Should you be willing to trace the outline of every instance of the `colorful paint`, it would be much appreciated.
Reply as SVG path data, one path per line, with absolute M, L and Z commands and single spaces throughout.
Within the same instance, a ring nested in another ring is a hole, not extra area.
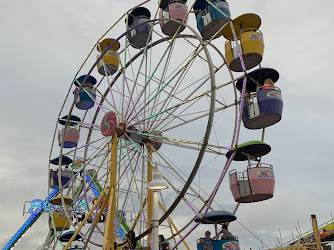
M 238 242 L 234 241 L 231 241 L 227 242 L 222 245 L 222 249 L 227 250 L 227 249 L 230 250 L 238 250 L 240 249 L 239 246 Z
M 74 160 L 70 165 L 70 169 L 71 168 L 73 172 L 77 172 L 81 169 L 83 165 L 83 161 L 79 159 Z
M 228 6 L 226 2 L 221 1 L 217 3 L 216 2 L 216 7 L 223 8 L 228 8 Z
M 264 169 L 266 170 L 262 170 L 258 171 L 258 177 L 261 178 L 274 178 L 274 174 L 273 170 L 269 169 Z
M 110 111 L 103 117 L 101 124 L 101 132 L 103 136 L 109 136 L 113 133 L 115 129 L 117 124 L 117 120 L 116 115 L 114 112 Z
M 116 52 L 112 50 L 108 50 L 106 54 L 109 56 L 113 56 L 119 58 L 119 54 Z
M 278 91 L 271 91 L 269 92 L 268 92 L 266 96 L 268 97 L 266 98 L 271 98 L 278 99 L 282 100 L 282 97 L 280 92 Z
M 249 39 L 252 40 L 258 40 L 262 42 L 263 42 L 263 36 L 259 33 L 252 33 L 249 35 Z
M 187 9 L 185 5 L 180 3 L 176 3 L 176 5 L 175 3 L 173 7 L 174 9 L 178 9 L 182 10 L 187 11 Z
M 78 129 L 68 127 L 66 130 L 66 134 L 72 134 L 79 135 L 80 134 L 79 130 L 76 130 Z
M 322 239 L 334 234 L 334 223 L 331 223 L 327 225 L 323 227 L 322 226 L 319 230 L 319 234 L 321 240 Z M 307 235 L 303 237 L 298 241 L 300 244 L 304 244 L 311 243 L 315 242 L 315 237 L 313 231 L 312 233 Z

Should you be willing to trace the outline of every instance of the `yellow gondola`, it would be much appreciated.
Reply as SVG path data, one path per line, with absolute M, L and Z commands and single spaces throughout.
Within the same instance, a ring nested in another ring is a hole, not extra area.
M 102 59 L 100 60 L 99 61 L 97 65 L 98 71 L 101 75 L 113 75 L 118 69 L 120 62 L 120 60 L 119 55 L 117 51 L 120 47 L 120 44 L 117 40 L 108 50 L 104 55 Z M 111 44 L 116 40 L 112 38 L 108 38 L 101 41 L 97 47 L 97 50 L 101 53 Z
M 225 53 L 226 57 L 229 67 L 232 71 L 239 72 L 244 71 L 239 57 L 239 53 L 241 54 L 245 65 L 245 70 L 253 68 L 261 63 L 264 51 L 264 46 L 263 37 L 262 33 L 258 30 L 261 24 L 261 20 L 259 16 L 251 13 L 247 13 L 238 17 L 232 21 L 237 39 L 242 51 L 238 51 L 238 48 L 235 43 L 234 39 L 234 35 L 230 25 L 226 25 L 223 29 L 222 33 L 227 40 L 225 44 Z
M 67 230 L 70 229 L 70 223 L 63 209 L 58 209 L 61 211 L 55 211 L 52 215 L 54 223 L 54 225 L 57 231 Z M 70 209 L 72 205 L 72 201 L 73 202 L 71 198 L 67 196 L 64 196 L 64 199 L 66 206 L 64 209 Z M 61 198 L 62 197 L 58 196 L 56 197 L 50 201 L 52 205 L 57 205 L 61 206 L 62 205 Z M 49 219 L 49 226 L 51 230 L 52 228 L 51 221 Z

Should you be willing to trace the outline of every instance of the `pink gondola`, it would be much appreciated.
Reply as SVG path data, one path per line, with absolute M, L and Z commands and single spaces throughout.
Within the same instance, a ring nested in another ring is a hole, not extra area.
M 249 165 L 246 171 L 237 174 L 236 170 L 232 170 L 229 176 L 230 184 L 230 188 L 233 196 L 236 202 L 244 203 L 248 203 L 261 201 L 269 199 L 273 197 L 274 191 L 275 181 L 273 169 L 271 165 L 263 163 Z M 251 166 L 256 165 L 256 168 Z
M 177 21 L 184 21 L 184 23 L 187 23 L 187 16 L 188 8 L 186 4 L 186 0 L 162 0 L 160 4 L 160 11 L 159 16 L 160 20 L 159 22 L 163 33 L 168 36 L 173 36 L 174 34 L 182 32 L 185 28 L 185 26 L 180 24 L 181 23 Z

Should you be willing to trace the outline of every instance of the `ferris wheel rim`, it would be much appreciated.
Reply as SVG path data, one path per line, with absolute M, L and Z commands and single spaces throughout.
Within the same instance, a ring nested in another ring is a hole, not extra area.
M 215 78 L 215 73 L 212 73 L 212 61 L 211 63 L 211 68 L 210 66 L 211 71 L 210 74 L 214 76 L 212 77 L 210 78 L 213 79 Z M 210 116 L 213 116 L 214 112 L 214 109 L 211 108 L 210 111 L 211 112 Z M 172 39 L 169 37 L 167 37 L 162 39 L 160 40 L 167 40 Z M 206 131 L 206 141 L 208 140 L 209 136 L 209 135 Z M 213 117 L 211 117 L 211 122 L 207 122 L 210 123 L 212 128 L 212 123 Z M 202 41 L 202 46 L 206 46 L 206 43 L 205 45 L 203 39 Z M 203 159 L 204 151 L 204 150 L 201 151 L 202 156 L 201 156 Z M 165 218 L 161 218 L 161 219 L 165 219 L 169 216 L 167 215 L 166 214 Z M 201 38 L 197 33 L 197 38 L 198 38 L 202 39 Z M 214 91 L 215 86 L 210 90 Z M 204 148 L 206 148 L 206 144 L 204 142 Z M 87 74 L 88 77 L 92 70 Z M 73 101 L 72 108 L 73 110 L 74 104 L 74 103 Z M 210 58 L 210 53 L 207 52 L 207 53 L 209 56 Z M 120 71 L 119 76 L 121 76 L 122 75 Z M 139 54 L 138 56 L 143 53 L 137 53 Z M 215 98 L 211 98 L 212 101 Z M 97 109 L 97 112 L 99 112 L 99 109 Z M 93 68 L 94 68 L 96 64 L 92 67 Z M 214 97 L 214 95 L 210 95 L 213 97 Z M 198 166 L 198 168 L 200 164 L 199 162 Z M 194 177 L 195 175 L 197 173 L 194 173 Z M 186 35 L 181 35 L 184 36 L 188 36 Z M 193 32 L 197 32 L 195 31 L 193 30 Z M 84 177 L 85 179 L 85 175 L 84 173 Z M 84 185 L 86 184 L 84 181 Z M 189 25 L 188 28 L 190 27 L 191 28 Z M 187 190 L 183 191 L 186 192 L 186 191 Z M 149 231 L 148 229 L 147 233 Z M 153 21 L 155 20 L 150 20 Z M 225 59 L 224 56 L 223 58 Z M 91 134 L 91 129 L 90 132 Z M 85 167 L 84 170 L 85 172 Z M 158 18 L 157 20 L 159 20 Z M 206 47 L 205 48 L 206 50 Z M 210 59 L 211 61 L 211 58 Z M 233 82 L 234 84 L 234 81 Z M 214 105 L 214 102 L 213 103 Z M 202 148 L 203 150 L 203 147 Z M 172 213 L 172 210 L 171 211 Z
M 215 76 L 213 72 L 212 65 L 211 57 L 208 51 L 204 42 L 200 36 L 193 28 L 186 24 L 183 24 L 194 33 L 197 39 L 203 47 L 206 55 L 209 60 L 210 75 L 211 83 L 211 96 L 210 113 L 208 121 L 207 129 L 205 133 L 203 147 L 202 145 L 198 160 L 196 161 L 197 169 L 195 173 L 194 171 L 195 165 L 193 169 L 192 174 L 192 178 L 188 178 L 187 184 L 185 185 L 186 189 L 184 187 L 181 194 L 177 197 L 178 201 L 177 203 L 174 201 L 173 205 L 166 211 L 163 217 L 159 219 L 159 225 L 163 222 L 175 208 L 189 187 L 192 181 L 195 176 L 200 164 L 202 158 L 203 158 L 206 145 L 210 135 L 213 118 L 215 102 L 214 103 L 215 95 Z M 137 239 L 141 238 L 147 235 L 150 231 L 150 228 L 143 233 L 137 237 Z M 97 116 L 101 109 L 96 109 L 96 112 L 92 121 L 93 124 L 95 119 L 96 121 Z M 87 78 L 88 76 L 95 67 L 98 61 L 97 60 L 89 72 L 86 77 Z M 91 130 L 89 132 L 86 143 L 90 140 Z M 167 38 L 161 39 L 161 42 L 166 40 L 173 39 L 169 37 L 165 37 Z M 148 22 L 155 22 L 161 19 L 156 19 L 155 20 L 151 20 Z M 118 77 L 121 77 L 122 72 L 118 73 Z M 140 52 L 136 54 L 139 56 L 144 52 Z M 114 42 L 120 40 L 121 36 L 114 41 Z M 127 34 L 127 32 L 122 34 L 123 36 Z M 104 52 L 106 53 L 107 48 Z M 84 173 L 84 179 L 85 177 L 85 172 Z M 108 91 L 107 89 L 105 95 Z M 72 106 L 74 106 L 74 102 L 73 104 Z M 85 186 L 85 180 L 84 183 Z M 155 43 L 158 44 L 160 43 Z M 212 81 L 213 78 L 213 83 Z M 84 170 L 85 171 L 85 167 Z

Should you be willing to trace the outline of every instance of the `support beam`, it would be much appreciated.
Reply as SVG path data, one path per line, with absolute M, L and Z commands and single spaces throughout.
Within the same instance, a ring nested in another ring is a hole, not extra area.
M 316 215 L 311 215 L 313 229 L 316 242 L 316 248 L 317 250 L 321 250 L 322 249 L 321 246 L 321 242 L 319 234 L 317 222 Z
M 96 208 L 100 203 L 100 202 L 104 196 L 108 189 L 105 189 L 101 194 L 101 195 L 94 205 L 88 213 L 84 219 L 81 223 L 78 228 L 72 236 L 71 238 L 63 249 L 66 250 L 67 250 L 73 241 L 80 231 L 83 226 L 84 226 L 88 219 Z
M 145 198 L 141 208 L 138 213 L 135 221 L 132 227 L 131 228 L 132 232 L 133 231 L 136 225 L 138 220 L 139 220 L 141 214 L 142 208 L 143 210 L 146 204 L 146 200 Z
M 147 219 L 146 217 L 147 223 L 147 228 L 149 228 L 151 227 L 152 215 L 152 193 L 148 188 L 147 190 Z M 149 161 L 147 165 L 147 183 L 149 183 L 152 181 L 153 169 L 151 162 L 152 162 L 152 148 L 151 146 L 147 146 L 148 157 Z M 152 233 L 148 234 L 147 242 L 147 246 L 150 247 L 151 240 L 152 234 L 150 234 Z
M 111 191 L 110 193 L 109 200 L 108 213 L 105 230 L 104 234 L 103 249 L 104 250 L 112 250 L 114 249 L 115 221 L 115 209 L 116 205 L 115 192 L 116 187 L 117 165 L 117 135 L 115 131 L 114 131 L 112 135 L 111 143 L 112 141 L 110 156 L 110 169 L 109 167 L 110 187 Z
M 110 190 L 109 190 L 106 197 L 105 198 L 100 208 L 100 210 L 98 214 L 97 214 L 93 223 L 90 229 L 90 231 L 87 237 L 85 238 L 87 239 L 84 245 L 84 248 L 82 249 L 86 249 L 88 243 L 91 237 L 96 226 L 100 219 L 102 214 L 105 209 L 106 206 L 109 201 L 110 195 Z

